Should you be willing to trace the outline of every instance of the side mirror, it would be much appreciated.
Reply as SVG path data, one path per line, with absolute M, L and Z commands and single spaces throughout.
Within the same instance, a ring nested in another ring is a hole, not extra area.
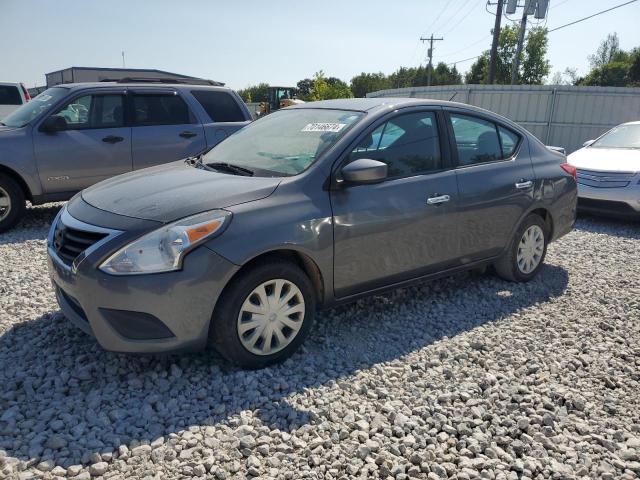
M 596 141 L 593 139 L 589 140 L 587 140 L 587 141 L 583 143 L 583 147 L 588 147 L 594 143 Z
M 369 184 L 378 183 L 386 179 L 388 174 L 388 168 L 387 164 L 376 160 L 368 159 L 358 159 L 344 166 L 341 171 L 344 181 L 349 184 Z
M 58 115 L 52 115 L 45 119 L 41 125 L 40 130 L 47 133 L 53 133 L 66 130 L 67 128 L 67 123 L 66 119 L 62 116 Z

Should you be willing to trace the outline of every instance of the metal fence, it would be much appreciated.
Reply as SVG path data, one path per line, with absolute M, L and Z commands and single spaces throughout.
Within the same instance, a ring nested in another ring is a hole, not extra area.
M 597 87 L 505 85 L 459 85 L 453 86 L 418 87 L 385 90 L 369 93 L 367 97 L 405 97 L 428 98 L 443 100 L 452 100 L 477 106 L 497 113 L 511 119 L 526 128 L 544 143 L 550 145 L 565 147 L 568 154 L 579 148 L 583 142 L 596 137 L 618 124 L 629 121 L 640 120 L 640 88 Z

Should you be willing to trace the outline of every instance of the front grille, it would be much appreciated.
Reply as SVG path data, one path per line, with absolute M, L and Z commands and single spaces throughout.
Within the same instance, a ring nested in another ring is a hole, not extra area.
M 623 188 L 629 185 L 636 174 L 635 172 L 614 172 L 598 171 L 583 169 L 577 169 L 577 182 L 590 187 L 599 188 Z
M 105 238 L 107 234 L 103 233 L 87 231 L 71 228 L 65 224 L 60 220 L 56 226 L 53 238 L 53 247 L 56 253 L 63 262 L 70 266 L 79 255 L 97 242 Z

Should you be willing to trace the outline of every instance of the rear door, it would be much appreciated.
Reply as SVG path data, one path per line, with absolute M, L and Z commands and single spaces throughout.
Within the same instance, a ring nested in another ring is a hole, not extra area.
M 535 178 L 525 138 L 516 132 L 490 119 L 466 111 L 450 109 L 448 113 L 450 130 L 457 167 L 456 172 L 459 194 L 459 217 L 461 261 L 465 263 L 498 255 L 510 241 L 510 235 L 522 216 L 530 207 L 533 202 L 534 182 Z
M 212 147 L 239 129 L 250 123 L 248 111 L 240 103 L 239 97 L 231 92 L 226 90 L 202 89 L 193 89 L 190 92 L 194 99 L 197 106 L 201 108 L 200 116 L 205 117 L 204 124 L 205 133 L 208 147 Z
M 130 95 L 130 104 L 132 123 L 132 154 L 134 170 L 174 161 L 200 153 L 206 147 L 206 143 L 203 128 L 183 98 L 179 95 L 177 91 L 169 90 L 164 91 L 156 89 L 135 91 Z
M 378 160 L 388 164 L 388 178 L 380 184 L 346 186 L 332 190 L 331 199 L 334 218 L 334 289 L 337 297 L 343 297 L 420 276 L 455 264 L 457 257 L 457 227 L 455 214 L 458 195 L 455 172 L 449 166 L 444 121 L 437 109 L 431 110 L 414 109 L 410 112 L 398 113 L 374 127 L 361 139 L 342 164 L 361 158 Z
M 67 123 L 67 130 L 54 133 L 45 133 L 36 128 L 33 132 L 34 150 L 43 189 L 46 193 L 72 192 L 80 190 L 100 181 L 131 170 L 131 128 L 126 126 L 124 115 L 125 96 L 124 91 L 108 91 L 102 89 L 98 91 L 77 93 L 52 113 L 64 117 Z

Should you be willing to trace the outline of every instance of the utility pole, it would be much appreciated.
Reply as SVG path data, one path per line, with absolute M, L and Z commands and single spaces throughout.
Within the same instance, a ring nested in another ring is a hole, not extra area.
M 125 67 L 125 52 L 123 51 L 121 52 L 122 56 L 122 65 L 124 69 Z
M 433 41 L 440 41 L 444 40 L 442 37 L 438 38 L 434 38 L 433 33 L 432 35 L 428 38 L 421 37 L 420 39 L 422 42 L 429 41 L 428 58 L 429 59 L 428 66 L 428 73 L 427 86 L 431 86 L 432 77 L 432 73 L 433 65 L 432 67 L 433 49 Z
M 522 52 L 527 22 L 527 18 L 529 10 L 530 0 L 526 0 L 525 3 L 522 16 L 519 33 L 519 37 L 514 61 L 513 63 L 511 75 L 511 85 L 515 84 L 517 76 L 519 69 L 520 59 Z
M 503 7 L 503 0 L 497 0 L 497 8 L 495 22 L 493 32 L 493 38 L 490 57 L 490 61 L 488 79 L 488 84 L 494 84 L 496 66 L 497 58 L 497 52 L 498 46 L 501 27 L 501 23 Z

